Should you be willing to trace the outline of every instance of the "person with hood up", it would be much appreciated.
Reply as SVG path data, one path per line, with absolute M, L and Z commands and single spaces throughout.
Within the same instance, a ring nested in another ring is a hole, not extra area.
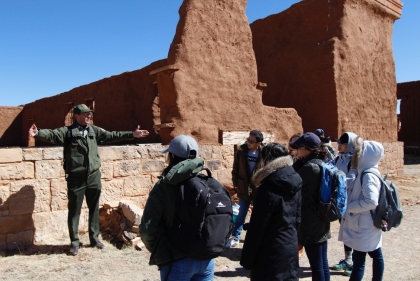
M 335 161 L 335 166 L 346 174 L 347 178 L 347 183 L 349 186 L 354 179 L 356 175 L 350 173 L 351 167 L 350 167 L 352 156 L 354 152 L 354 148 L 353 143 L 357 136 L 357 135 L 352 132 L 345 132 L 336 140 L 338 144 L 338 150 L 339 154 Z M 344 270 L 344 275 L 350 276 L 352 271 L 352 267 L 353 263 L 352 258 L 352 248 L 344 244 L 344 259 L 340 260 L 337 264 L 333 265 L 333 270 Z M 339 221 L 341 224 L 341 219 Z
M 185 135 L 181 135 L 174 138 L 167 149 L 163 150 L 162 153 L 168 153 L 168 166 L 163 170 L 162 175 L 151 191 L 146 203 L 140 225 L 140 236 L 147 249 L 151 253 L 149 265 L 157 265 L 160 270 L 161 280 L 203 280 L 201 281 L 213 280 L 214 274 L 214 259 L 206 260 L 198 260 L 185 257 L 185 255 L 175 250 L 171 245 L 168 238 L 167 231 L 171 228 L 174 217 L 178 192 L 180 183 L 197 175 L 202 169 L 204 162 L 203 158 L 198 158 L 198 144 L 191 136 Z
M 311 161 L 314 159 L 325 161 L 327 154 L 326 148 L 321 145 L 321 141 L 319 137 L 313 133 L 309 132 L 304 134 L 295 141 L 288 144 L 294 149 L 296 149 L 296 155 L 298 159 L 292 166 L 302 178 L 302 195 L 301 224 L 298 233 L 298 240 L 299 244 L 303 245 L 310 264 L 312 275 L 312 280 L 321 281 L 330 281 L 330 272 L 327 255 L 328 245 L 328 241 L 331 237 L 330 226 L 330 222 L 323 219 L 318 215 L 313 203 L 318 201 L 321 180 L 322 176 L 321 166 Z
M 277 143 L 271 143 L 261 149 L 263 167 L 254 174 L 252 180 L 258 189 L 242 252 L 240 263 L 245 269 L 251 270 L 251 280 L 298 280 L 298 269 L 299 265 L 297 232 L 300 224 L 301 208 L 301 196 L 302 180 L 292 167 L 293 161 L 286 147 Z
M 382 280 L 384 269 L 384 261 L 381 248 L 382 244 L 382 230 L 375 227 L 373 221 L 370 211 L 375 209 L 378 204 L 379 193 L 381 186 L 381 182 L 378 177 L 370 173 L 363 174 L 365 170 L 375 171 L 379 174 L 378 164 L 384 154 L 384 148 L 380 143 L 373 141 L 365 141 L 361 138 L 357 137 L 354 142 L 354 147 L 355 151 L 352 158 L 351 167 L 357 170 L 357 176 L 353 184 L 348 185 L 349 193 L 347 209 L 342 219 L 339 234 L 339 241 L 343 241 L 345 245 L 353 248 L 353 269 L 350 277 L 350 281 L 358 281 L 363 279 L 366 255 L 367 253 L 373 260 L 373 281 L 378 281 Z

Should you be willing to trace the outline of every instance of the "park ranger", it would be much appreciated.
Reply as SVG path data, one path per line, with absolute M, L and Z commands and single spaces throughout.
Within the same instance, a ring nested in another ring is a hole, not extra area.
M 97 143 L 107 143 L 115 141 L 146 137 L 149 133 L 147 130 L 140 130 L 140 125 L 135 131 L 118 131 L 110 132 L 100 128 L 90 125 L 92 118 L 93 111 L 84 104 L 79 104 L 73 108 L 74 122 L 71 126 L 66 126 L 52 130 L 50 129 L 38 129 L 35 124 L 29 129 L 29 136 L 55 144 L 63 145 L 64 149 L 64 166 L 66 177 L 68 192 L 68 226 L 71 243 L 70 254 L 77 255 L 79 250 L 79 245 L 78 228 L 81 209 L 84 197 L 86 196 L 86 201 L 89 211 L 89 238 L 91 246 L 103 249 L 104 245 L 99 239 L 99 200 L 101 192 L 101 185 L 100 160 L 97 147 Z

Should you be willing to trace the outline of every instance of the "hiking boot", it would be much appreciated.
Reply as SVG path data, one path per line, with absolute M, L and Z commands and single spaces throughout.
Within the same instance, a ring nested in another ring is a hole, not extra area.
M 346 270 L 352 267 L 353 266 L 352 262 L 351 264 L 347 263 L 344 259 L 342 261 L 341 259 L 339 263 L 334 265 L 333 268 L 333 269 L 338 271 L 339 270 Z
M 239 245 L 239 240 L 236 240 L 236 239 L 232 237 L 233 238 L 230 238 L 226 244 L 226 248 L 233 248 Z
M 351 276 L 353 268 L 353 266 L 351 266 L 351 267 L 344 271 L 344 275 L 349 276 Z
M 78 254 L 79 248 L 78 246 L 72 246 L 70 249 L 69 253 L 71 254 L 69 255 L 76 256 Z
M 97 241 L 97 242 L 90 245 L 93 247 L 95 247 L 99 249 L 104 249 L 105 247 L 103 243 L 99 241 Z

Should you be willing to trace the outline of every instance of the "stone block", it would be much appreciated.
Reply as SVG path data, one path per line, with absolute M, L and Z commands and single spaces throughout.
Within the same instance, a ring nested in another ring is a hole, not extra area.
M 149 153 L 149 149 L 151 145 L 149 144 L 138 144 L 137 149 L 138 152 L 142 159 L 145 159 L 150 158 Z
M 43 158 L 43 148 L 24 148 L 26 149 L 22 149 L 23 156 L 23 160 L 28 161 L 33 160 L 31 161 L 38 160 L 42 160 Z
M 9 205 L 10 215 L 26 214 L 34 212 L 51 212 L 50 206 L 51 198 L 50 182 L 47 180 L 22 180 L 20 181 L 16 181 L 11 183 L 11 194 L 9 199 L 10 201 Z
M 222 152 L 223 157 L 229 156 L 233 156 L 234 154 L 234 145 L 223 145 L 220 147 Z
M 142 163 L 142 170 L 144 173 L 157 172 L 162 172 L 165 167 L 165 162 L 162 160 L 143 160 Z
M 7 249 L 7 235 L 5 234 L 0 234 L 0 251 L 8 250 Z
M 121 200 L 123 197 L 124 183 L 124 179 L 113 179 L 115 180 L 107 181 L 103 181 L 102 184 L 102 190 L 99 204 L 102 205 L 106 202 L 117 201 Z
M 22 149 L 20 148 L 4 148 L 0 149 L 0 163 L 8 163 L 21 162 L 22 160 Z
M 20 232 L 28 230 L 32 230 L 34 227 L 34 223 L 32 218 L 32 214 L 24 214 L 26 215 L 10 216 L 5 216 L 0 217 L 0 234 L 4 234 Z
M 0 181 L 0 211 L 8 209 L 8 202 L 6 202 L 8 199 L 10 195 L 10 182 L 6 181 Z
M 118 177 L 135 176 L 141 174 L 142 170 L 140 160 L 121 160 L 119 161 L 115 161 L 114 164 L 114 177 Z
M 109 209 L 118 208 L 119 206 L 120 201 L 109 201 L 111 202 L 107 202 L 103 204 L 103 208 L 106 210 Z
M 123 155 L 123 151 L 122 146 L 107 146 L 105 147 L 98 147 L 98 153 L 101 159 L 101 161 L 107 161 L 122 160 L 124 159 Z
M 63 147 L 53 147 L 49 148 L 44 148 L 43 151 L 43 159 L 46 160 L 62 160 L 63 158 Z
M 153 187 L 159 180 L 160 175 L 161 177 L 161 173 L 150 173 L 152 183 Z
M 100 173 L 101 171 L 101 178 L 104 179 L 112 179 L 113 177 L 113 162 L 101 162 Z
M 122 200 L 119 206 L 122 210 L 125 217 L 134 225 L 139 225 L 141 221 L 141 218 L 143 214 L 143 209 L 140 209 L 134 202 L 127 200 Z
M 152 186 L 151 176 L 149 175 L 140 175 L 136 177 L 128 177 L 124 179 L 124 196 L 141 196 L 148 195 Z
M 224 185 L 232 185 L 232 178 L 231 169 L 225 169 L 223 170 L 219 170 L 215 173 L 215 177 L 218 181 Z
M 212 159 L 223 159 L 221 146 L 215 145 L 213 146 L 212 155 Z
M 7 246 L 8 250 L 22 249 L 22 248 L 33 244 L 34 232 L 33 228 L 32 230 L 29 230 L 17 233 L 11 233 L 7 235 Z
M 205 166 L 209 168 L 212 171 L 219 170 L 223 167 L 222 166 L 221 160 L 210 160 L 205 162 Z
M 148 148 L 149 156 L 151 159 L 160 158 L 165 159 L 166 154 L 163 154 L 162 151 L 167 148 L 167 146 L 159 145 L 160 144 L 156 144 L 154 145 L 150 145 Z
M 35 177 L 38 179 L 47 179 L 60 178 L 61 172 L 62 169 L 63 171 L 63 164 L 62 160 L 44 160 L 40 161 L 36 161 L 35 164 Z
M 67 216 L 68 212 L 63 210 L 63 211 L 48 212 L 40 213 L 33 214 L 34 228 L 35 226 L 34 243 L 37 244 L 51 244 L 56 243 L 60 241 L 64 238 L 68 239 L 68 235 Z M 82 209 L 80 217 L 79 226 L 79 233 L 87 232 L 88 220 L 88 210 Z
M 208 160 L 212 159 L 213 149 L 214 148 L 210 145 L 200 145 L 199 147 L 199 151 L 198 153 L 199 157 L 203 158 L 204 160 Z
M 14 180 L 29 179 L 33 179 L 34 177 L 34 163 L 28 162 L 19 162 L 21 163 L 0 164 L 0 180 Z
M 52 179 L 51 182 L 51 210 L 54 211 L 63 210 L 67 210 L 68 206 L 67 187 L 67 183 L 65 179 L 64 178 L 61 178 L 57 179 Z

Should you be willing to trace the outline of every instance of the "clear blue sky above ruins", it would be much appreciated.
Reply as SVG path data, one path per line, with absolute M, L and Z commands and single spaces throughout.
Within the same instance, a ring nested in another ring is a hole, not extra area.
M 179 19 L 178 10 L 183 0 L 155 0 L 151 1 L 141 0 L 62 0 L 58 1 L 46 0 L 0 0 L 0 106 L 15 106 L 32 102 L 38 99 L 63 93 L 79 86 L 128 71 L 140 69 L 157 60 L 166 58 Z M 397 82 L 402 82 L 420 80 L 420 0 L 405 0 L 401 19 L 397 20 L 394 26 L 393 44 L 396 66 Z M 248 0 L 247 15 L 250 23 L 256 20 L 285 10 L 299 0 Z

